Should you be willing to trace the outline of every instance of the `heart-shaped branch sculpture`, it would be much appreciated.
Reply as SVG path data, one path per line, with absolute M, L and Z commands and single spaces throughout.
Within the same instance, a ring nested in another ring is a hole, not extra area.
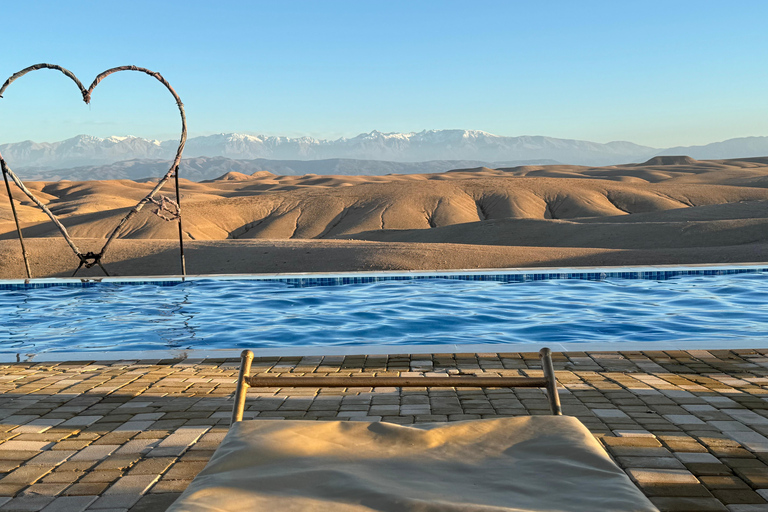
M 0 162 L 21 244 L 28 278 L 31 276 L 22 235 L 7 179 L 8 175 L 27 197 L 46 213 L 62 234 L 68 244 L 79 259 L 80 263 L 73 276 L 84 266 L 88 268 L 97 265 L 109 276 L 101 261 L 107 249 L 125 224 L 149 202 L 159 204 L 153 198 L 171 177 L 175 175 L 176 200 L 173 204 L 175 208 L 174 216 L 168 217 L 159 212 L 160 216 L 167 220 L 178 220 L 182 276 L 186 274 L 183 245 L 183 233 L 181 219 L 179 184 L 179 167 L 187 137 L 186 118 L 183 103 L 174 89 L 159 73 L 138 66 L 121 66 L 110 69 L 99 74 L 87 89 L 71 71 L 54 64 L 41 63 L 26 68 L 12 75 L 0 88 L 0 99 L 11 83 L 30 72 L 42 69 L 58 70 L 71 79 L 78 87 L 86 104 L 90 103 L 93 91 L 103 79 L 112 74 L 123 71 L 136 71 L 144 73 L 160 81 L 174 97 L 178 106 L 182 123 L 181 136 L 175 158 L 168 171 L 145 197 L 121 219 L 117 226 L 110 232 L 104 245 L 98 253 L 82 253 L 64 226 L 52 212 L 25 186 L 21 180 L 9 167 L 0 154 Z M 167 204 L 167 199 L 163 199 L 162 205 Z

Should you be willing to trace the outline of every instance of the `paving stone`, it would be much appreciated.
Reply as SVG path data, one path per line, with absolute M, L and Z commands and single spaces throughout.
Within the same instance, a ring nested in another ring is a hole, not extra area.
M 206 466 L 206 461 L 200 462 L 178 462 L 172 465 L 168 471 L 165 474 L 163 478 L 169 480 L 191 480 Z
M 3 512 L 9 512 L 24 511 L 37 512 L 44 508 L 54 500 L 54 498 L 49 496 L 40 496 L 36 495 L 30 496 L 26 496 L 22 495 L 14 498 L 3 505 Z
M 669 497 L 650 497 L 652 503 L 662 512 L 728 512 L 728 509 L 718 500 L 714 498 Z
M 11 441 L 6 441 L 0 444 L 0 451 L 38 451 L 45 450 L 52 446 L 53 442 L 41 441 L 25 441 L 9 440 Z
M 745 424 L 738 421 L 730 421 L 708 421 L 707 423 L 712 426 L 716 428 L 722 432 L 736 432 L 740 431 L 745 432 L 754 432 L 754 430 L 750 427 Z
M 181 427 L 150 451 L 148 456 L 179 456 L 193 443 L 206 432 L 211 428 L 202 426 L 200 427 Z
M 115 453 L 120 455 L 125 454 L 139 454 L 148 452 L 155 446 L 160 443 L 160 439 L 143 438 L 141 439 L 134 439 L 121 446 Z
M 132 475 L 130 476 L 125 476 L 116 481 L 91 507 L 93 509 L 104 509 L 124 507 L 129 508 L 133 506 L 149 488 L 153 484 L 159 479 L 159 475 Z
M 52 467 L 40 466 L 22 466 L 4 476 L 0 482 L 0 484 L 23 484 L 27 486 L 32 484 L 49 472 L 53 469 Z
M 735 504 L 763 504 L 768 511 L 768 503 L 759 495 L 750 489 L 715 489 L 711 491 L 713 495 L 724 504 L 728 505 Z
M 141 432 L 134 436 L 133 440 L 142 439 L 163 439 L 169 435 L 170 435 L 170 432 L 163 430 L 146 430 L 148 431 Z M 229 415 L 225 418 L 229 419 Z
M 679 452 L 674 454 L 679 460 L 685 463 L 713 463 L 718 464 L 720 463 L 719 459 L 708 453 L 691 453 Z
M 110 445 L 105 444 L 101 445 L 90 445 L 81 450 L 75 455 L 71 457 L 70 461 L 96 461 L 104 459 L 115 451 L 120 448 L 120 445 Z
M 119 454 L 115 453 L 102 461 L 93 469 L 96 472 L 107 470 L 123 470 L 130 467 L 132 465 L 139 459 L 140 455 L 136 454 Z
M 641 447 L 648 447 L 652 448 L 657 447 L 661 447 L 661 443 L 655 438 L 639 437 L 616 437 L 606 436 L 600 439 L 603 444 L 612 448 L 620 446 Z
M 110 487 L 105 494 L 105 496 L 121 495 L 143 495 L 150 486 L 158 480 L 159 476 L 157 475 L 129 475 L 121 478 Z
M 104 417 L 99 415 L 89 416 L 85 415 L 83 416 L 76 416 L 60 424 L 61 427 L 85 427 L 89 426 Z
M 673 457 L 672 452 L 662 447 L 634 446 L 608 446 L 609 451 L 615 456 L 620 457 L 626 456 L 631 457 Z
M 106 469 L 102 470 L 89 472 L 80 479 L 79 483 L 106 483 L 108 484 L 113 482 L 122 476 L 122 471 L 118 469 Z
M 49 450 L 41 453 L 26 463 L 29 465 L 58 466 L 74 455 L 77 451 L 57 450 Z
M 105 482 L 96 482 L 88 483 L 78 482 L 65 490 L 62 494 L 68 496 L 98 496 L 107 488 L 109 484 Z
M 97 498 L 97 496 L 64 496 L 56 498 L 44 508 L 40 512 L 84 512 L 90 504 L 94 502 Z
M 698 480 L 693 474 L 686 470 L 672 469 L 652 469 L 630 468 L 625 471 L 638 485 L 647 496 L 658 496 L 707 497 L 711 497 L 710 493 Z
M 179 493 L 166 493 L 164 494 L 148 494 L 142 497 L 130 510 L 130 512 L 161 512 L 166 510 L 181 494 Z
M 54 497 L 60 494 L 69 485 L 65 483 L 53 483 L 49 482 L 47 483 L 40 481 L 23 490 L 23 495 L 27 496 L 30 495 L 37 495 Z
M 153 420 L 148 420 L 144 421 L 129 421 L 124 423 L 117 428 L 114 432 L 133 431 L 140 431 L 145 430 L 156 422 Z
M 680 414 L 665 414 L 663 417 L 672 423 L 679 425 L 702 425 L 706 423 L 694 415 Z
M 129 441 L 137 433 L 133 431 L 120 431 L 114 430 L 101 437 L 93 442 L 94 445 L 121 445 Z
M 13 433 L 43 433 L 64 420 L 59 419 L 46 419 L 40 418 L 31 421 L 12 430 Z
M 4 483 L 0 480 L 0 497 L 11 497 L 15 496 L 20 493 L 20 491 L 28 486 L 26 483 Z
M 45 476 L 41 481 L 45 483 L 64 483 L 71 484 L 75 482 L 84 475 L 84 472 L 78 471 L 62 471 L 54 470 L 54 471 Z
M 21 461 L 25 461 L 31 459 L 39 454 L 40 452 L 36 450 L 34 451 L 22 451 L 10 450 L 4 451 L 0 450 L 0 461 L 4 460 Z
M 768 418 L 767 418 L 747 409 L 721 409 L 722 412 L 747 425 L 768 425 Z
M 698 478 L 708 489 L 734 489 L 736 490 L 741 489 L 751 489 L 744 481 L 737 477 L 730 475 L 725 476 L 702 476 Z
M 622 468 L 644 468 L 651 469 L 655 468 L 678 469 L 686 469 L 681 461 L 673 457 L 643 457 L 617 457 L 617 461 Z
M 173 457 L 153 457 L 151 458 L 143 459 L 130 469 L 128 475 L 159 475 L 165 472 L 177 459 Z
M 699 482 L 697 478 L 687 470 L 663 469 L 648 469 L 648 470 L 632 468 L 627 470 L 628 475 L 639 484 L 643 485 L 650 484 L 664 484 L 675 485 L 698 484 Z
M 188 486 L 191 481 L 187 480 L 161 480 L 151 488 L 150 493 L 154 494 L 173 493 L 180 493 L 184 491 Z
M 40 417 L 37 415 L 16 415 L 14 414 L 3 419 L 0 423 L 0 427 L 6 426 L 10 428 L 6 429 L 9 430 L 25 424 Z
M 67 461 L 62 464 L 56 468 L 56 471 L 75 471 L 82 472 L 86 471 L 95 465 L 97 461 Z
M 726 476 L 732 474 L 731 469 L 726 465 L 718 462 L 716 463 L 686 463 L 685 465 L 688 470 L 698 477 L 706 475 L 711 476 Z
M 646 430 L 642 429 L 635 430 L 613 430 L 614 435 L 618 437 L 646 437 L 655 438 L 656 436 L 650 432 Z
M 22 464 L 25 461 L 15 460 L 0 460 L 0 473 L 6 473 L 10 472 Z
M 737 467 L 733 469 L 736 475 L 737 475 L 754 488 L 768 488 L 768 469 L 764 467 Z
M 722 446 L 717 445 L 709 447 L 713 455 L 720 459 L 727 458 L 754 458 L 753 454 L 740 446 Z
M 92 443 L 88 440 L 65 440 L 57 443 L 50 449 L 55 450 L 81 450 Z
M 768 466 L 759 459 L 754 457 L 750 458 L 739 458 L 723 457 L 719 457 L 720 461 L 725 464 L 732 468 L 759 468 L 768 471 Z
M 738 442 L 751 451 L 756 452 L 768 452 L 768 439 L 754 431 L 750 432 L 731 431 L 726 433 L 730 438 Z

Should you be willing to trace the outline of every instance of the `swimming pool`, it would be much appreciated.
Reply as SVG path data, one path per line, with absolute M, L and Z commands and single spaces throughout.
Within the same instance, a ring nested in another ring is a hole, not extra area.
M 379 346 L 395 353 L 400 347 L 427 346 L 442 352 L 444 347 L 530 344 L 531 351 L 543 345 L 608 343 L 615 351 L 639 342 L 719 342 L 725 349 L 731 341 L 768 340 L 768 268 L 746 266 L 733 268 L 661 269 L 630 269 L 581 271 L 438 273 L 368 273 L 216 279 L 212 278 L 136 280 L 44 280 L 0 283 L 0 355 L 5 360 L 22 360 L 42 354 L 109 353 L 167 350 L 264 349 L 287 351 L 311 347 L 332 352 L 333 348 Z

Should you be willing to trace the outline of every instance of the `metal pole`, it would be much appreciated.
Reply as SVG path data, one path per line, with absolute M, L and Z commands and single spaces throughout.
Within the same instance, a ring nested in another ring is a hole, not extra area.
M 249 350 L 246 350 L 241 353 L 241 364 L 234 401 L 233 411 L 231 420 L 231 424 L 242 420 L 243 414 L 247 391 L 251 365 L 254 356 L 253 352 Z
M 181 210 L 180 198 L 179 183 L 179 166 L 177 165 L 175 169 L 175 179 L 176 201 L 178 208 L 178 225 L 179 239 L 180 257 L 182 274 L 182 278 L 186 276 L 185 258 L 184 254 L 183 237 L 182 221 Z
M 561 406 L 557 389 L 557 384 L 554 370 L 551 358 L 551 350 L 545 346 L 539 352 L 544 373 L 546 380 L 546 388 L 548 397 L 550 404 L 550 408 L 553 415 L 562 415 Z
M 473 376 L 439 377 L 390 377 L 318 376 L 282 377 L 254 376 L 246 379 L 249 386 L 254 387 L 284 388 L 297 387 L 321 388 L 326 387 L 477 387 L 545 387 L 548 383 L 545 378 L 521 377 L 477 377 Z
M 27 279 L 31 279 L 31 274 L 30 267 L 22 233 L 19 222 L 8 179 L 5 161 L 0 156 L 0 165 L 2 168 L 2 172 L 14 219 L 20 243 L 26 272 Z
M 252 387 L 286 388 L 297 387 L 321 388 L 328 387 L 481 387 L 531 387 L 546 388 L 552 415 L 562 415 L 556 381 L 551 359 L 551 350 L 544 347 L 540 352 L 545 378 L 525 377 L 477 377 L 473 376 L 443 377 L 368 377 L 340 376 L 309 376 L 289 377 L 249 376 L 254 353 L 249 350 L 243 351 L 241 355 L 241 366 L 238 379 L 232 416 L 232 423 L 242 420 L 247 388 Z

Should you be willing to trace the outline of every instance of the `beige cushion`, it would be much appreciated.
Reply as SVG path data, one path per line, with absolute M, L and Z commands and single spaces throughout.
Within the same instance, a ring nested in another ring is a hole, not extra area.
M 259 420 L 239 422 L 233 426 L 205 468 L 169 510 L 174 512 L 307 511 L 349 512 L 356 511 L 592 511 L 658 511 L 613 462 L 592 435 L 576 418 L 564 416 L 530 416 L 524 417 L 401 426 L 392 423 Z

